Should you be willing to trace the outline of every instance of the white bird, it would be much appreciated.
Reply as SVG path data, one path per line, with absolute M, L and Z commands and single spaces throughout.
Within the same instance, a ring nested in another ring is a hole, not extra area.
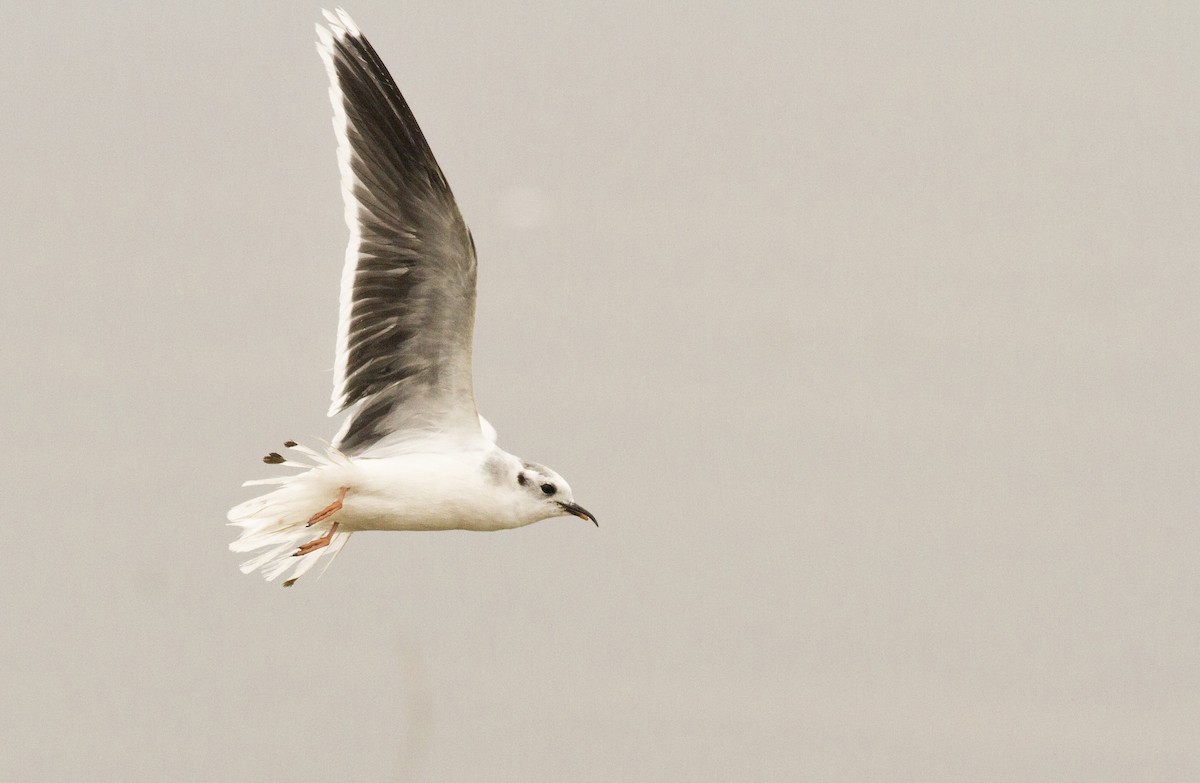
M 330 563 L 355 530 L 496 530 L 516 528 L 556 516 L 573 515 L 597 523 L 594 516 L 574 501 L 570 485 L 553 470 L 512 456 L 496 446 L 496 432 L 477 412 L 472 389 L 471 357 L 476 281 L 475 246 L 445 179 L 409 107 L 376 52 L 344 10 L 335 13 L 323 12 L 329 27 L 317 26 L 318 50 L 328 71 L 346 220 L 350 234 L 342 278 L 333 399 L 329 415 L 352 409 L 331 447 L 318 451 L 288 441 L 284 446 L 307 458 L 308 462 L 271 453 L 263 461 L 303 470 L 286 476 L 250 481 L 246 485 L 277 484 L 279 488 L 232 508 L 227 519 L 242 532 L 229 548 L 236 552 L 264 551 L 241 565 L 245 574 L 259 568 L 268 582 L 294 568 L 284 584 L 289 586 L 327 554 Z

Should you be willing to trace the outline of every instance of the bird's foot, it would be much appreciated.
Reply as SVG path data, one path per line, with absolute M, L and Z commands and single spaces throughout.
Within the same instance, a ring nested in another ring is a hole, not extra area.
M 292 556 L 297 557 L 305 555 L 328 546 L 331 542 L 334 532 L 337 530 L 339 523 L 335 521 L 327 532 L 321 536 L 300 546 Z
M 338 498 L 335 501 L 311 517 L 306 524 L 306 527 L 310 527 L 315 524 L 329 517 L 343 507 L 343 501 L 348 491 L 348 487 L 343 486 L 339 488 Z

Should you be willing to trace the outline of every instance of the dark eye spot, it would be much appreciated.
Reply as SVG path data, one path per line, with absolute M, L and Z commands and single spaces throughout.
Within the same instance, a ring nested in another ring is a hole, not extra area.
M 543 493 L 547 495 L 554 495 L 557 491 L 555 485 L 547 483 L 546 484 L 542 484 L 540 488 Z
M 522 472 L 517 475 L 518 484 L 522 486 L 527 485 L 528 481 L 524 473 Z

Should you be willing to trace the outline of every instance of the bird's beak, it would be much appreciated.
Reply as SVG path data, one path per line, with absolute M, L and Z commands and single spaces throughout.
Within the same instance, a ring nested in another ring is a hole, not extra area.
M 592 521 L 598 528 L 598 523 L 596 519 L 592 514 L 582 507 L 574 503 L 566 503 L 559 501 L 558 505 L 562 508 L 565 513 L 573 515 L 583 519 Z

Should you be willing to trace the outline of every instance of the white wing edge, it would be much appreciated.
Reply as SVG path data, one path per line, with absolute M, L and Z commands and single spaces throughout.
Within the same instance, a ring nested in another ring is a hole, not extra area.
M 346 403 L 345 387 L 351 312 L 353 303 L 353 285 L 358 262 L 361 233 L 359 222 L 359 204 L 354 195 L 355 186 L 361 184 L 352 168 L 352 151 L 348 136 L 349 119 L 344 106 L 344 95 L 340 87 L 333 59 L 333 38 L 341 41 L 350 35 L 360 36 L 358 27 L 343 9 L 337 8 L 336 15 L 322 8 L 322 12 L 329 24 L 329 29 L 317 24 L 317 50 L 325 66 L 330 83 L 329 96 L 333 111 L 332 123 L 337 141 L 337 155 L 344 209 L 344 217 L 349 233 L 342 274 L 332 396 L 327 416 L 334 416 L 344 408 Z

